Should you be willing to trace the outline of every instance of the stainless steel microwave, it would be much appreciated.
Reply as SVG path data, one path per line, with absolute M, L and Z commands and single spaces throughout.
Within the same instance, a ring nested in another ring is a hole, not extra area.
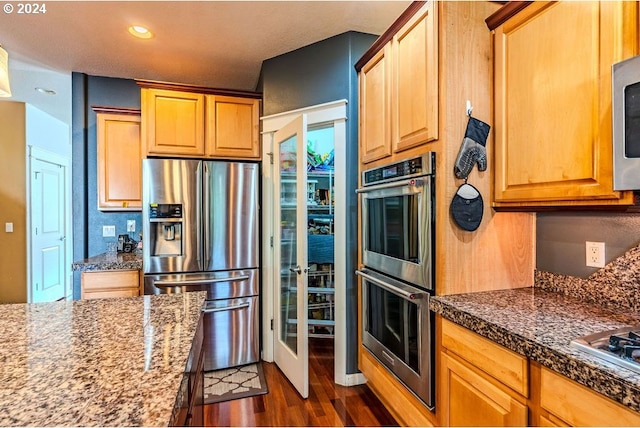
M 612 65 L 612 111 L 613 133 L 613 158 L 614 190 L 640 190 L 640 55 Z

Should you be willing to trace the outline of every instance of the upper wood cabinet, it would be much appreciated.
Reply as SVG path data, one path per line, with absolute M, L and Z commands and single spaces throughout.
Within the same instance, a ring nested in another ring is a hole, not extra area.
M 637 43 L 637 2 L 605 2 L 532 2 L 525 8 L 513 3 L 521 10 L 494 28 L 495 96 L 495 173 L 494 206 L 628 205 L 633 203 L 632 192 L 614 192 L 612 168 L 611 71 L 612 64 L 635 54 Z
M 146 146 L 146 154 L 150 156 L 172 156 L 183 157 L 257 159 L 261 157 L 259 134 L 259 121 L 260 103 L 259 94 L 249 92 L 247 97 L 230 95 L 235 91 L 224 91 L 224 96 L 206 88 L 152 82 L 151 87 L 146 87 L 145 81 L 137 81 L 141 85 L 142 113 L 142 138 Z
M 152 155 L 179 155 L 200 157 L 205 155 L 204 130 L 205 95 L 196 93 L 168 90 L 142 88 L 141 93 L 143 124 L 143 138 L 147 146 L 147 154 Z
M 206 95 L 206 102 L 205 145 L 207 154 L 211 156 L 238 158 L 252 158 L 259 159 L 261 155 L 259 137 L 259 112 L 260 102 L 256 99 L 211 95 Z
M 141 211 L 141 166 L 142 152 L 140 134 L 140 110 L 95 107 L 97 122 L 97 159 L 98 209 L 116 211 Z
M 420 145 L 438 139 L 438 33 L 435 2 L 428 2 L 413 12 L 412 17 L 397 30 L 391 39 L 363 64 L 355 65 L 359 71 L 360 155 L 363 162 L 371 162 Z

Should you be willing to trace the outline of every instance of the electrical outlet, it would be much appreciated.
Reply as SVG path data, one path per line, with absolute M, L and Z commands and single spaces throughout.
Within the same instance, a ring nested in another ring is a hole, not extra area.
M 127 220 L 127 232 L 135 232 L 136 228 L 136 224 L 135 220 Z
M 103 231 L 102 236 L 105 237 L 115 237 L 115 225 L 103 225 Z
M 605 266 L 605 242 L 594 242 L 586 241 L 586 266 L 591 267 L 596 267 L 600 268 Z

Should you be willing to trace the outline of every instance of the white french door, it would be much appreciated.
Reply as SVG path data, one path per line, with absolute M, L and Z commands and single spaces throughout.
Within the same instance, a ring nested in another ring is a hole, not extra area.
M 274 156 L 276 165 L 275 172 L 275 213 L 274 266 L 280 271 L 276 278 L 276 284 L 274 320 L 275 337 L 274 358 L 277 365 L 298 391 L 303 398 L 307 398 L 309 393 L 308 358 L 308 304 L 307 293 L 308 287 L 307 210 L 307 157 L 306 144 L 307 116 L 302 114 L 275 133 Z

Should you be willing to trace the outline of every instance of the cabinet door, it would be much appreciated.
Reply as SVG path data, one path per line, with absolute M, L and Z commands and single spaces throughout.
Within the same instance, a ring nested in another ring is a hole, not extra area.
M 206 95 L 206 119 L 205 134 L 207 155 L 215 157 L 259 159 L 261 155 L 259 139 L 259 111 L 260 101 L 256 99 L 224 96 Z
M 546 201 L 615 200 L 631 195 L 612 191 L 611 65 L 625 57 L 629 36 L 623 15 L 624 5 L 620 2 L 535 2 L 495 30 L 495 164 L 495 202 Z
M 196 93 L 143 88 L 141 91 L 142 95 L 142 130 L 143 140 L 147 146 L 147 154 L 154 155 L 204 156 L 204 111 L 205 95 Z
M 97 113 L 97 138 L 98 210 L 141 210 L 141 165 L 140 116 L 131 114 L 119 114 Z
M 366 163 L 386 157 L 391 155 L 390 103 L 390 92 L 389 88 L 390 74 L 390 43 L 385 48 L 379 51 L 362 69 L 359 76 L 359 85 L 360 155 L 362 162 Z
M 527 426 L 527 406 L 516 399 L 503 388 L 499 387 L 484 374 L 456 357 L 443 352 L 441 356 L 442 380 L 442 401 L 441 406 L 442 416 L 441 423 L 446 426 Z
M 437 20 L 435 16 L 437 8 L 436 2 L 428 2 L 392 39 L 393 72 L 391 102 L 393 142 L 393 151 L 397 152 L 438 139 L 438 37 Z

